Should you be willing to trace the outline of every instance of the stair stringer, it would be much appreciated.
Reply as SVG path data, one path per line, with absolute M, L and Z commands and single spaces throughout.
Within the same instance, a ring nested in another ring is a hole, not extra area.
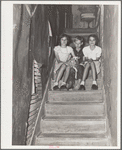
M 105 112 L 106 116 L 105 115 L 106 121 L 106 133 L 108 138 L 108 142 L 109 146 L 112 146 L 111 133 L 110 129 L 108 116 L 107 111 L 107 104 L 106 99 L 107 101 L 105 93 L 104 83 L 102 89 L 102 94 L 104 101 Z
M 104 101 L 104 105 L 105 109 L 104 107 L 105 112 L 106 116 L 105 114 L 106 122 L 106 133 L 108 138 L 108 142 L 109 146 L 112 146 L 111 139 L 111 131 L 110 130 L 108 117 L 107 110 L 107 101 L 105 93 L 105 88 L 103 83 L 104 71 L 103 65 L 104 61 L 102 56 L 101 61 L 101 80 L 102 88 L 101 86 L 102 92 L 102 98 Z

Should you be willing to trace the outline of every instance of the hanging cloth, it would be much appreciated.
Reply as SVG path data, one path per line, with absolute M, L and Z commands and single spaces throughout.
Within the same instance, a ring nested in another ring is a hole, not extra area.
M 34 5 L 29 4 L 25 4 L 27 10 L 31 18 L 33 16 L 36 10 L 38 5 L 34 6 L 34 10 L 32 7 Z
M 49 32 L 49 36 L 48 40 L 49 44 L 49 56 L 48 54 L 49 58 L 51 54 L 51 43 L 52 39 L 51 41 L 52 37 L 52 31 L 51 26 L 49 20 L 48 22 L 48 26 L 49 30 L 48 28 Z

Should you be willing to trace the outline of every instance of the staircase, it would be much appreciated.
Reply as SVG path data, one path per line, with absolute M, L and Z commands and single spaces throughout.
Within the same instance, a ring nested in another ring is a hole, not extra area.
M 35 140 L 35 145 L 50 146 L 110 146 L 110 142 L 108 128 L 107 118 L 106 111 L 105 106 L 106 108 L 106 103 L 104 98 L 102 80 L 101 74 L 100 74 L 97 80 L 98 86 L 98 90 L 91 90 L 92 81 L 91 74 L 88 78 L 85 85 L 86 89 L 85 91 L 72 91 L 74 90 L 66 91 L 53 91 L 53 90 L 48 92 L 48 100 L 45 104 L 45 114 L 42 119 L 41 117 L 40 126 L 40 133 L 37 134 Z M 88 35 L 93 34 L 93 33 L 98 35 L 98 31 L 99 19 L 100 7 L 98 13 L 97 18 L 96 25 L 94 28 L 90 29 L 66 29 L 65 28 L 64 33 L 68 35 L 73 39 L 77 35 L 83 36 L 87 39 Z M 53 85 L 53 80 L 51 83 L 51 88 Z
M 45 116 L 41 119 L 40 128 L 41 132 L 36 136 L 35 145 L 52 146 L 108 146 L 110 145 L 108 137 L 107 126 L 106 114 L 105 107 L 105 102 L 103 97 L 102 84 L 101 78 L 98 79 L 98 83 L 99 89 L 97 90 L 91 90 L 92 80 L 91 78 L 88 78 L 86 82 L 86 90 L 84 91 L 49 91 L 48 96 L 48 100 L 45 105 Z

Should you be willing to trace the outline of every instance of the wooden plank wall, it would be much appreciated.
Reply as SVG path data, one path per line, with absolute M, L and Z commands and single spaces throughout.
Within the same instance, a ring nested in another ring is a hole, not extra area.
M 41 64 L 42 67 L 39 70 L 42 89 L 40 91 L 40 95 L 42 98 L 44 91 L 45 87 L 48 77 L 52 64 L 54 57 L 53 49 L 56 44 L 57 40 L 57 38 L 63 31 L 65 27 L 65 19 L 67 20 L 64 15 L 65 15 L 63 12 L 63 16 L 62 15 L 62 11 L 64 11 L 64 6 L 56 7 L 58 6 L 46 5 L 38 5 L 33 16 L 30 15 L 28 10 L 27 9 L 26 5 L 22 5 L 18 4 L 20 5 L 14 5 L 13 20 L 14 25 L 13 42 L 13 113 L 12 120 L 13 118 L 12 135 L 12 144 L 15 145 L 25 145 L 26 143 L 27 127 L 27 122 L 29 118 L 30 113 L 29 112 L 33 98 L 38 99 L 37 95 L 31 97 L 32 89 L 32 73 L 33 60 L 35 59 L 37 63 Z M 49 29 L 48 22 L 49 21 L 51 26 L 52 32 L 52 37 L 49 37 Z M 34 4 L 33 6 L 29 5 L 30 10 L 34 10 Z M 57 22 L 57 18 L 59 14 L 59 22 Z M 51 50 L 50 56 L 49 53 L 49 46 Z M 60 13 L 57 15 L 56 11 Z M 61 15 L 63 18 L 61 20 Z
M 13 113 L 12 120 L 12 144 L 15 145 L 23 145 L 25 144 L 26 136 L 25 138 L 26 130 L 28 115 L 28 110 L 31 97 L 31 86 L 32 66 L 32 61 L 30 47 L 29 43 L 30 29 L 30 22 L 31 20 L 29 15 L 26 9 L 25 5 L 14 5 L 13 14 L 13 22 L 16 27 L 13 32 L 13 104 L 12 109 Z

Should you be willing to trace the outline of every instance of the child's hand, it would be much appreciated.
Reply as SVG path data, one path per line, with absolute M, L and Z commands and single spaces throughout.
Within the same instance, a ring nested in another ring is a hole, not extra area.
M 89 60 L 88 58 L 88 62 L 92 62 L 94 60 L 90 58 Z
M 96 57 L 96 59 L 94 60 L 99 61 L 100 57 Z
M 70 53 L 67 59 L 67 61 L 71 59 L 71 55 Z
M 63 61 L 57 60 L 58 63 L 61 63 Z
M 75 57 L 77 56 L 73 57 L 76 61 L 77 60 L 81 57 Z
M 81 63 L 80 64 L 80 65 L 84 65 L 84 62 L 83 62 Z
M 85 57 L 85 61 L 88 61 L 90 59 L 87 57 Z

